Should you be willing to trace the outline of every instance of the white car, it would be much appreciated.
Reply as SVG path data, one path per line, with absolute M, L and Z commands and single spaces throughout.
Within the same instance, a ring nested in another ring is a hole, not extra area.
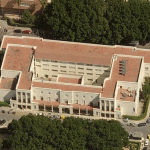
M 148 146 L 149 143 L 149 139 L 146 139 L 145 142 L 145 146 Z

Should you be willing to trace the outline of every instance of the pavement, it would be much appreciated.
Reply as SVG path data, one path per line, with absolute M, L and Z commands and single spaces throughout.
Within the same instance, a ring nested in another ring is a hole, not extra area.
M 18 36 L 27 36 L 38 37 L 34 34 L 30 34 L 16 33 L 12 32 L 16 29 L 21 29 L 23 31 L 24 30 L 28 30 L 32 31 L 32 29 L 27 27 L 23 27 L 13 26 L 8 25 L 6 20 L 0 20 L 0 41 L 2 41 L 3 35 Z M 6 31 L 7 29 L 7 33 Z

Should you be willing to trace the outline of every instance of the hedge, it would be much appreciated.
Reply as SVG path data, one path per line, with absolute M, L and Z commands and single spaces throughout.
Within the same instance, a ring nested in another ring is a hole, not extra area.
M 9 107 L 9 103 L 5 102 L 0 102 L 0 107 L 3 106 Z
M 131 120 L 141 120 L 145 118 L 147 114 L 149 103 L 149 97 L 146 98 L 146 99 L 144 112 L 139 116 L 132 116 L 124 115 L 123 118 L 126 119 L 127 118 Z
M 16 23 L 13 21 L 14 20 L 10 18 L 5 16 L 4 18 L 8 21 L 8 25 L 9 24 L 12 26 L 25 27 L 29 27 L 30 28 L 36 26 L 34 25 L 28 24 L 24 24 Z
M 140 142 L 136 142 L 130 141 L 129 144 L 130 147 L 132 144 L 136 144 L 136 146 L 134 146 L 138 149 L 136 150 L 140 150 L 141 144 Z M 131 148 L 132 150 L 132 147 Z

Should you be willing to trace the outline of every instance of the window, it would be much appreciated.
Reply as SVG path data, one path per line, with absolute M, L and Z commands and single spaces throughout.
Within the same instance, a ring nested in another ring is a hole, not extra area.
M 93 81 L 93 79 L 88 79 L 88 81 Z
M 56 65 L 52 65 L 52 67 L 59 67 Z
M 60 71 L 62 72 L 66 72 L 68 71 L 62 70 Z
M 51 60 L 51 62 L 56 62 L 58 61 Z
M 41 94 L 43 94 L 43 91 L 41 91 Z
M 43 64 L 43 66 L 49 66 L 49 64 Z
M 80 74 L 85 74 L 82 72 L 77 72 Z
M 41 60 L 40 59 L 36 59 L 36 62 L 41 62 Z
M 82 104 L 85 105 L 85 101 L 83 99 Z
M 36 98 L 34 95 L 33 97 L 34 101 Z
M 49 69 L 48 69 L 44 69 L 42 70 L 49 71 Z
M 22 93 L 18 92 L 18 96 L 22 95 L 20 94 Z
M 145 67 L 145 71 L 148 71 L 148 67 Z
M 95 69 L 95 71 L 102 71 L 99 69 Z
M 57 77 L 57 75 L 52 75 L 52 77 Z
M 85 68 L 78 67 L 78 69 L 84 70 L 83 69 Z
M 92 66 L 92 64 L 87 64 L 87 66 Z
M 43 96 L 42 95 L 40 99 L 43 100 Z
M 100 74 L 96 74 L 96 76 L 100 76 Z
M 58 72 L 58 70 L 56 70 L 52 69 L 52 71 Z
M 75 100 L 75 104 L 78 104 L 78 100 Z
M 85 95 L 83 95 L 83 98 L 85 98 Z
M 48 94 L 51 94 L 49 91 Z
M 72 66 L 68 67 L 71 69 L 75 69 L 76 68 Z
M 66 68 L 66 66 L 59 66 L 62 68 Z
M 27 3 L 21 3 L 20 6 L 27 7 L 29 7 L 31 5 Z
M 87 73 L 87 75 L 93 75 L 93 73 Z
M 94 69 L 88 68 L 86 69 L 88 70 L 92 70 Z
M 76 73 L 73 71 L 69 71 L 69 73 Z
M 46 75 L 44 76 L 47 78 L 50 76 Z
M 30 103 L 30 98 L 28 98 L 28 103 Z

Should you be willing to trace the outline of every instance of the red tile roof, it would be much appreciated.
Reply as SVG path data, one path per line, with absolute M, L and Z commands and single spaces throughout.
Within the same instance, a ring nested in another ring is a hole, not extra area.
M 75 78 L 63 77 L 59 77 L 58 80 L 58 82 L 71 83 L 77 84 L 81 84 L 82 79 Z
M 13 78 L 4 78 L 4 76 L 1 80 L 0 85 L 0 89 L 10 89 L 15 90 L 16 86 L 18 80 Z
M 127 89 L 123 89 L 119 88 L 118 91 L 116 100 L 117 99 L 118 100 L 127 101 L 134 102 L 135 100 L 135 91 L 130 91 L 130 93 Z M 126 96 L 123 96 L 124 93 Z M 131 94 L 131 96 L 128 95 Z
M 150 51 L 146 50 L 133 50 L 133 47 L 118 47 L 108 46 L 93 44 L 78 43 L 49 40 L 43 40 L 40 38 L 20 37 L 16 37 L 4 36 L 1 48 L 5 49 L 7 44 L 7 43 L 18 44 L 28 45 L 37 46 L 37 49 L 35 54 L 35 58 L 48 59 L 53 60 L 64 61 L 82 63 L 106 65 L 106 66 L 110 66 L 111 62 L 111 59 L 114 54 L 120 54 L 138 56 L 144 56 L 144 59 L 145 63 L 150 63 L 150 58 L 149 60 L 150 55 Z
M 43 40 L 39 38 L 21 37 L 14 37 L 4 36 L 1 48 L 5 49 L 8 43 L 17 44 L 37 46 L 37 48 L 35 54 L 35 58 L 48 59 L 52 60 L 65 61 L 82 63 L 95 64 L 110 66 L 112 57 L 115 54 L 120 54 L 136 56 L 144 56 L 144 62 L 146 63 L 150 63 L 150 52 L 147 50 L 135 50 L 131 47 L 122 47 L 118 46 L 118 47 L 99 45 L 80 43 L 67 42 L 48 40 Z M 115 86 L 117 81 L 126 81 L 137 82 L 140 67 L 141 59 L 139 58 L 123 57 L 119 57 L 119 55 L 117 61 L 115 61 L 112 73 L 112 76 L 110 80 L 106 81 L 104 89 L 102 95 L 104 97 L 113 97 L 114 89 L 115 91 Z M 50 88 L 59 89 L 67 91 L 77 91 L 90 92 L 99 93 L 103 90 L 100 88 L 88 87 L 68 85 L 64 85 L 51 83 L 45 83 L 33 82 L 33 86 L 36 87 Z M 13 59 L 12 64 L 8 64 L 11 66 L 10 68 L 7 64 L 7 69 L 11 69 L 14 65 L 20 70 L 23 66 L 22 70 L 26 70 L 29 66 L 29 62 L 31 62 L 27 59 L 24 59 L 24 55 L 26 57 L 26 53 L 24 50 L 24 53 L 20 54 L 23 56 L 16 57 Z M 119 61 L 121 60 L 123 59 L 127 60 L 127 72 L 125 76 L 119 74 Z M 21 79 L 22 85 L 21 83 L 21 87 L 26 78 L 26 74 L 23 75 Z M 15 53 L 15 52 L 8 56 L 9 57 L 6 61 L 10 61 L 9 59 L 12 54 L 12 57 Z M 31 79 L 28 79 L 28 88 L 31 83 Z M 16 65 L 16 62 L 19 62 L 22 64 Z M 20 62 L 20 60 L 23 59 L 23 62 Z
M 33 51 L 32 48 L 27 47 L 23 47 L 9 46 L 7 50 L 7 53 L 4 61 L 3 68 L 1 69 L 11 70 L 22 71 L 22 73 L 20 81 L 18 87 L 20 89 L 30 89 L 31 85 L 31 73 L 29 72 L 29 68 L 31 63 L 32 55 Z
M 66 91 L 75 91 L 90 92 L 95 93 L 99 93 L 103 90 L 100 88 L 91 87 L 81 86 L 67 85 L 58 84 L 49 82 L 49 83 L 34 82 L 33 80 L 33 87 L 37 87 L 46 88 L 58 89 Z
M 116 61 L 114 61 L 114 66 L 113 64 L 111 79 L 106 81 L 105 84 L 102 95 L 102 97 L 110 97 L 110 98 L 114 97 L 115 88 L 117 81 L 122 81 L 137 82 L 140 69 L 142 59 L 141 58 L 125 57 L 118 57 Z M 126 70 L 127 70 L 125 75 L 121 75 L 119 72 L 119 62 L 123 60 L 126 60 Z

